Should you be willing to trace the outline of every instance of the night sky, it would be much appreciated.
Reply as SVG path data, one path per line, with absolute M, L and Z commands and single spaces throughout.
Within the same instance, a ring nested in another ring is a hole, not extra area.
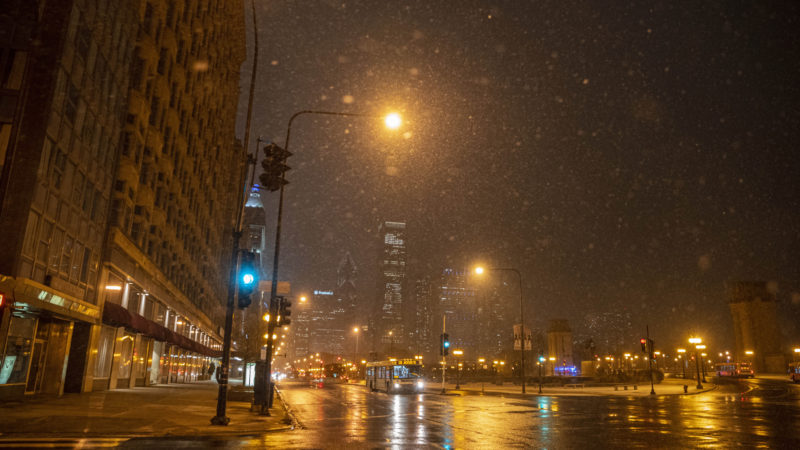
M 724 283 L 734 280 L 765 280 L 778 291 L 784 331 L 792 343 L 800 343 L 800 169 L 796 155 L 800 135 L 798 3 L 775 1 L 758 2 L 438 1 L 257 1 L 260 54 L 252 134 L 283 145 L 288 119 L 296 111 L 309 109 L 380 114 L 397 109 L 407 120 L 402 131 L 389 131 L 373 119 L 307 116 L 294 121 L 280 277 L 292 281 L 294 294 L 333 287 L 340 258 L 349 250 L 359 268 L 358 284 L 362 302 L 380 301 L 377 284 L 379 242 L 377 227 L 382 220 L 407 221 L 410 280 L 449 266 L 495 265 L 515 267 L 522 271 L 529 323 L 541 328 L 549 318 L 565 318 L 580 333 L 585 312 L 628 311 L 637 334 L 647 322 L 659 342 L 683 342 L 690 332 L 701 333 L 715 347 L 733 347 Z M 244 66 L 239 135 L 243 134 L 250 61 Z M 264 194 L 269 220 L 278 194 Z

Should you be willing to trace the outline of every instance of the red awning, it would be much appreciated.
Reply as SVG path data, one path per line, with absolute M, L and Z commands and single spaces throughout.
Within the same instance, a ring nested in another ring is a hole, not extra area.
M 157 340 L 173 344 L 190 351 L 207 356 L 214 357 L 221 357 L 221 352 L 205 346 L 182 335 L 176 333 L 168 329 L 157 323 L 131 312 L 119 305 L 113 303 L 105 302 L 103 309 L 103 323 L 115 326 L 122 326 L 151 337 Z

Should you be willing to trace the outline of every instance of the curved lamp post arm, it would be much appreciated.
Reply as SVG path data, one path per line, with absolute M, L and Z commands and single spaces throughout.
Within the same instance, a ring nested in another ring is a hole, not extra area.
M 328 111 L 318 110 L 302 110 L 292 115 L 288 122 L 286 138 L 284 142 L 284 150 L 288 150 L 289 148 L 290 139 L 292 126 L 293 121 L 298 117 L 302 115 L 312 114 L 319 115 L 346 116 L 365 117 L 370 117 L 374 115 L 359 113 L 348 113 Z

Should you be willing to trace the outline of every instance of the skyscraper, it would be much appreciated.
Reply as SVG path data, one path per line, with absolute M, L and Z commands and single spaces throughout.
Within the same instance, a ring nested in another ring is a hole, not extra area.
M 435 336 L 439 335 L 435 331 L 436 316 L 434 310 L 435 298 L 431 281 L 429 277 L 425 277 L 416 281 L 414 289 L 415 303 L 414 327 L 413 340 L 411 347 L 415 355 L 423 355 L 426 361 L 436 360 L 436 340 Z
M 382 303 L 379 315 L 378 339 L 381 343 L 383 352 L 395 349 L 400 349 L 404 343 L 404 327 L 402 310 L 403 306 L 407 267 L 406 226 L 405 222 L 393 222 L 387 221 L 382 224 L 379 229 L 382 242 L 382 255 L 379 266 L 380 272 L 379 276 L 380 290 L 382 294 Z
M 469 284 L 469 272 L 464 269 L 444 268 L 441 273 L 438 282 L 438 303 L 437 308 L 439 312 L 437 315 L 439 322 L 434 324 L 434 327 L 440 326 L 442 315 L 446 316 L 446 330 L 450 337 L 451 347 L 463 350 L 469 359 L 476 356 L 480 349 L 480 335 L 479 331 L 480 325 L 477 319 L 478 306 L 475 288 Z
M 342 324 L 345 329 L 350 329 L 354 326 L 362 324 L 363 318 L 359 313 L 358 306 L 358 298 L 356 284 L 357 268 L 349 252 L 346 252 L 337 269 L 337 285 L 334 292 L 338 302 L 344 310 L 343 320 L 347 322 Z

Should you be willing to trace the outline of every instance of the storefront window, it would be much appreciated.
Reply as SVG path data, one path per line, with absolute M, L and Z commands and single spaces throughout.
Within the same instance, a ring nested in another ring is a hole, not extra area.
M 120 362 L 118 378 L 123 379 L 130 378 L 133 349 L 133 336 L 126 334 L 121 338 L 121 342 L 119 342 L 120 350 Z
M 94 377 L 97 378 L 108 378 L 110 375 L 111 364 L 112 360 L 114 339 L 116 332 L 115 328 L 106 326 L 102 326 L 101 334 L 99 342 Z
M 0 384 L 5 384 L 24 383 L 26 376 L 32 350 L 33 335 L 36 319 L 32 318 L 22 318 L 12 316 L 10 320 L 7 343 L 5 350 L 0 359 Z

